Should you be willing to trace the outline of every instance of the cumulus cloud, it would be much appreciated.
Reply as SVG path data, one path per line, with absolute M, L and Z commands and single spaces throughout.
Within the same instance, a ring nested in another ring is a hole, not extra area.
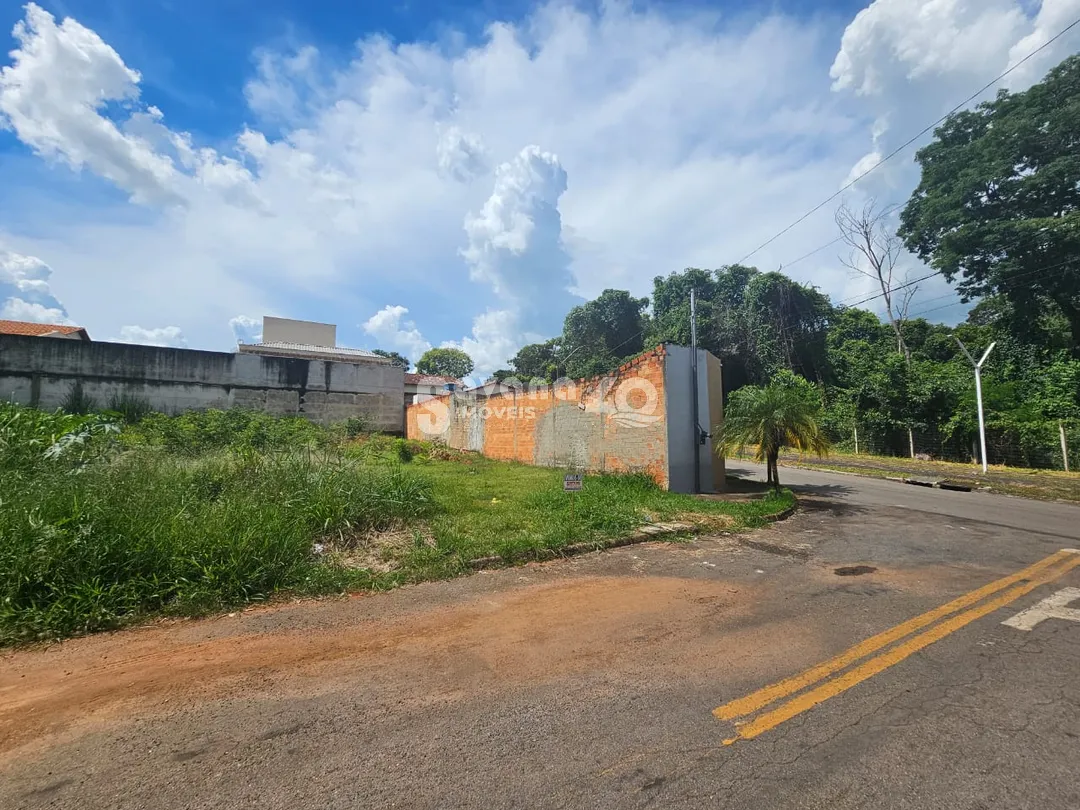
M 56 308 L 50 308 L 38 303 L 33 303 L 17 298 L 9 298 L 0 305 L 0 319 L 49 324 L 71 325 L 71 321 L 66 316 L 63 310 Z
M 25 20 L 16 23 L 13 33 L 19 47 L 11 53 L 13 64 L 0 71 L 0 112 L 20 139 L 44 157 L 63 160 L 75 169 L 86 167 L 131 192 L 140 201 L 170 202 L 176 199 L 173 190 L 175 169 L 142 139 L 125 135 L 118 126 L 99 112 L 108 102 L 123 102 L 138 96 L 139 72 L 127 68 L 115 50 L 102 41 L 99 36 L 70 18 L 57 25 L 53 16 L 33 3 L 27 4 Z
M 244 315 L 239 315 L 232 318 L 228 322 L 237 343 L 257 343 L 262 341 L 262 323 L 261 319 L 256 318 Z
M 448 176 L 463 182 L 467 182 L 487 172 L 487 154 L 482 139 L 477 135 L 463 132 L 457 125 L 444 128 L 439 135 L 436 151 L 439 170 L 444 176 Z
M 486 378 L 494 370 L 506 367 L 508 359 L 514 356 L 524 343 L 540 340 L 540 335 L 524 334 L 516 312 L 508 310 L 490 310 L 474 318 L 471 334 L 458 341 L 444 341 L 443 347 L 461 349 L 473 359 L 475 366 L 474 376 L 479 380 Z
M 397 351 L 407 357 L 415 363 L 424 352 L 431 348 L 431 344 L 423 336 L 413 321 L 403 319 L 410 312 L 406 307 L 398 305 L 387 305 L 364 323 L 362 327 L 366 333 L 376 338 L 381 348 Z
M 510 347 L 532 334 L 554 335 L 575 294 L 592 297 L 611 285 L 648 295 L 653 276 L 690 266 L 713 267 L 739 258 L 836 189 L 860 159 L 883 153 L 1010 64 L 1075 11 L 1080 0 L 1045 0 L 1036 14 L 1020 0 L 877 0 L 850 22 L 837 53 L 834 23 L 768 12 L 756 17 L 616 2 L 586 11 L 560 0 L 538 6 L 517 25 L 493 21 L 479 40 L 395 43 L 357 30 L 358 43 L 344 61 L 309 48 L 258 51 L 246 86 L 246 109 L 232 111 L 236 136 L 209 144 L 170 125 L 167 111 L 148 105 L 140 95 L 140 73 L 94 31 L 30 4 L 14 32 L 17 46 L 0 72 L 0 123 L 46 161 L 41 172 L 77 170 L 106 179 L 136 203 L 84 206 L 63 199 L 71 216 L 58 217 L 40 201 L 47 183 L 5 189 L 0 216 L 15 208 L 26 222 L 17 247 L 56 266 L 66 299 L 97 319 L 89 328 L 109 334 L 132 321 L 177 324 L 202 345 L 226 346 L 235 337 L 228 322 L 237 312 L 286 311 L 302 300 L 323 319 L 346 323 L 390 300 L 407 305 L 414 325 L 398 324 L 414 347 L 455 337 Z M 754 256 L 754 263 L 771 269 L 834 238 L 831 211 L 824 210 Z M 859 290 L 826 250 L 795 266 L 794 275 L 842 299 Z M 891 202 L 902 201 L 915 183 L 910 160 L 895 160 L 859 185 Z M 1066 37 L 1014 75 L 1029 83 L 1079 43 Z
M 567 290 L 573 282 L 570 266 L 571 261 L 562 240 L 562 222 L 557 203 L 567 187 L 567 174 L 556 155 L 528 145 L 511 161 L 501 164 L 496 170 L 493 191 L 478 213 L 468 215 L 463 223 L 469 242 L 462 254 L 469 265 L 471 278 L 488 284 L 496 295 L 523 315 L 523 320 L 544 320 L 538 317 L 553 310 L 564 314 L 569 300 Z
M 1035 16 L 1029 16 L 1022 0 L 939 0 L 930 4 L 921 0 L 877 0 L 858 13 L 847 27 L 830 71 L 834 91 L 855 93 L 874 116 L 872 139 L 877 154 L 888 153 L 921 127 L 935 120 L 964 98 L 1023 59 L 1080 15 L 1080 0 L 1044 0 Z M 1080 29 L 1072 31 L 1006 78 L 1002 85 L 1020 91 L 1041 78 L 1047 69 L 1080 47 Z M 902 166 L 881 174 L 906 190 L 913 184 L 911 170 Z M 993 97 L 990 89 L 981 100 Z
M 179 327 L 173 326 L 154 328 L 146 328 L 134 325 L 128 325 L 120 328 L 120 337 L 114 339 L 120 342 L 162 347 L 187 348 L 188 343 Z
M 77 170 L 85 167 L 130 193 L 133 201 L 166 206 L 188 202 L 198 187 L 252 201 L 251 176 L 236 159 L 220 156 L 214 149 L 193 147 L 189 134 L 173 132 L 162 125 L 163 114 L 157 107 L 138 108 L 140 73 L 126 66 L 118 53 L 94 32 L 69 17 L 58 24 L 53 16 L 32 2 L 26 6 L 26 18 L 15 25 L 13 34 L 19 46 L 11 52 L 12 64 L 0 70 L 0 121 L 42 157 L 62 161 Z M 103 112 L 111 103 L 132 111 L 115 121 Z
M 12 320 L 68 325 L 72 324 L 65 309 L 52 293 L 50 286 L 51 268 L 36 257 L 22 255 L 0 247 L 0 318 Z

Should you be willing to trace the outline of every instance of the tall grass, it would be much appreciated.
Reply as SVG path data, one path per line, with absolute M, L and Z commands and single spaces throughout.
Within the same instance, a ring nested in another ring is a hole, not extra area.
M 495 555 L 511 560 L 554 554 L 569 544 L 620 537 L 646 522 L 687 518 L 709 528 L 754 526 L 792 501 L 788 492 L 749 504 L 721 503 L 665 492 L 645 475 L 589 475 L 576 497 L 562 492 L 562 470 L 495 461 L 424 443 L 377 435 L 350 436 L 348 426 L 328 430 L 299 418 L 278 418 L 250 411 L 212 411 L 169 417 L 153 413 L 138 418 L 136 407 L 106 415 L 70 415 L 0 404 L 0 644 L 60 637 L 114 627 L 157 613 L 197 614 L 263 598 L 283 590 L 315 593 L 452 576 L 467 570 L 470 559 Z M 391 567 L 345 568 L 375 552 Z M 318 545 L 358 554 L 319 554 Z M 121 427 L 123 417 L 138 421 Z
M 263 412 L 238 408 L 227 410 L 190 411 L 177 416 L 154 413 L 146 414 L 124 432 L 125 443 L 134 446 L 143 445 L 160 447 L 171 453 L 189 456 L 197 456 L 209 451 L 226 449 L 263 451 L 293 449 L 306 446 L 326 446 L 336 438 L 336 432 L 298 416 L 273 416 Z
M 280 589 L 320 591 L 343 585 L 353 575 L 322 562 L 313 551 L 313 541 L 391 528 L 429 515 L 434 505 L 430 484 L 399 465 L 368 465 L 330 453 L 302 450 L 278 453 L 216 451 L 194 458 L 147 446 L 120 452 L 109 434 L 93 435 L 80 444 L 71 439 L 102 421 L 4 406 L 0 411 L 0 567 L 0 643 L 56 637 L 114 627 L 148 613 L 168 611 L 190 614 L 263 598 Z M 70 446 L 79 452 L 57 453 L 54 448 Z

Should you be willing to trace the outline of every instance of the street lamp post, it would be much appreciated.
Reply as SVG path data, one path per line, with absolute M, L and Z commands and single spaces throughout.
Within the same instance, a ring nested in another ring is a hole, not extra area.
M 964 354 L 972 365 L 974 369 L 976 389 L 978 421 L 979 426 L 982 470 L 984 474 L 988 471 L 987 458 L 984 415 L 981 382 L 981 369 L 997 342 L 992 342 L 987 348 L 980 359 L 976 362 L 959 338 L 953 335 L 954 338 Z

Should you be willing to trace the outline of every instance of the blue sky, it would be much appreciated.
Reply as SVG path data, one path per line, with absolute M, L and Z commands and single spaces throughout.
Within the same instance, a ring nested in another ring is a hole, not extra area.
M 647 296 L 653 275 L 735 261 L 842 185 L 857 165 L 867 166 L 1080 15 L 1080 0 L 877 0 L 873 3 L 784 0 L 767 4 L 684 2 L 373 2 L 262 0 L 39 0 L 36 6 L 0 1 L 0 317 L 79 322 L 95 337 L 228 350 L 264 313 L 338 323 L 341 344 L 396 349 L 414 357 L 427 346 L 458 345 L 475 355 L 481 371 L 499 367 L 522 343 L 557 333 L 567 308 L 612 286 Z M 841 300 L 870 294 L 869 281 L 845 269 L 833 247 L 791 266 L 788 272 Z M 785 265 L 837 236 L 830 206 L 751 258 L 765 270 Z M 918 178 L 909 151 L 875 172 L 845 197 L 852 204 L 904 202 Z M 1010 76 L 1007 87 L 1022 89 L 1080 45 L 1067 36 Z M 924 283 L 911 307 L 937 319 L 963 317 L 941 280 Z M 897 275 L 925 271 L 908 256 Z

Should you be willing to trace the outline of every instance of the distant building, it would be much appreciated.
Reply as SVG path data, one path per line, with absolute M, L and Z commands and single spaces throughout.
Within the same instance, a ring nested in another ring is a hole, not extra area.
M 239 343 L 237 349 L 240 353 L 313 360 L 326 360 L 339 362 L 391 364 L 390 360 L 365 349 L 336 346 L 336 325 L 264 316 L 261 342 L 251 344 Z
M 90 338 L 86 329 L 82 327 L 74 326 L 47 324 L 7 320 L 0 320 L 0 334 L 64 338 L 89 342 Z
M 405 404 L 408 405 L 425 401 L 453 390 L 459 390 L 463 387 L 461 380 L 449 376 L 431 375 L 415 373 L 405 373 L 404 378 Z

